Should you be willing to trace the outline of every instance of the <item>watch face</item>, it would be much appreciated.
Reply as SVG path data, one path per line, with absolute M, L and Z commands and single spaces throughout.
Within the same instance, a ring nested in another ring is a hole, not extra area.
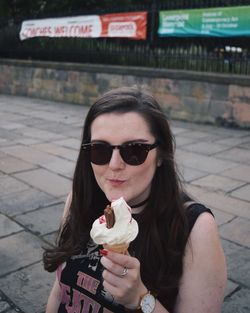
M 147 294 L 142 298 L 141 303 L 141 309 L 143 313 L 149 313 L 153 312 L 153 311 L 155 307 L 155 299 L 153 295 L 152 297 L 152 295 L 148 293 L 149 294 Z

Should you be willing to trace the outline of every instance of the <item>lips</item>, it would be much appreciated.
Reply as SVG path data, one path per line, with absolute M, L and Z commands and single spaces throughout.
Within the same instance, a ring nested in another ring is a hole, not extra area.
M 122 185 L 123 183 L 124 185 L 125 180 L 113 179 L 108 179 L 109 182 L 112 186 L 117 187 Z

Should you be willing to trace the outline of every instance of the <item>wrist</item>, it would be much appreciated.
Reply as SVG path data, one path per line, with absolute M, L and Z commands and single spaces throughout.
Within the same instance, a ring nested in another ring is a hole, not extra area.
M 156 299 L 154 295 L 149 291 L 145 288 L 146 292 L 143 293 L 140 297 L 138 304 L 138 306 L 127 306 L 125 309 L 126 312 L 135 313 L 139 312 L 146 313 L 153 313 L 154 310 L 156 305 Z
M 149 291 L 141 298 L 140 305 L 141 312 L 146 313 L 153 313 L 155 309 L 156 303 L 156 299 L 154 295 Z
M 133 304 L 130 304 L 126 305 L 125 310 L 128 312 L 142 312 L 141 309 L 141 299 L 142 299 L 144 295 L 148 293 L 148 289 L 143 285 L 139 290 L 139 291 Z

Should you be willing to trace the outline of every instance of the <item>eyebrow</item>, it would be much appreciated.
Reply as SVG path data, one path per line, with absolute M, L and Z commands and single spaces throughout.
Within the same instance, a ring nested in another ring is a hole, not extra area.
M 120 145 L 132 143 L 148 143 L 148 140 L 146 139 L 132 139 L 134 140 L 129 140 L 121 143 Z M 109 141 L 94 139 L 96 140 L 91 140 L 91 143 L 105 143 L 111 145 L 111 143 L 107 142 Z

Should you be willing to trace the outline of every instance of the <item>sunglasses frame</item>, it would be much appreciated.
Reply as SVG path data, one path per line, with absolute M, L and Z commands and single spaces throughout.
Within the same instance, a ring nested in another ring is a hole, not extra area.
M 119 145 L 110 145 L 109 143 L 103 142 L 89 142 L 91 143 L 86 143 L 81 145 L 84 151 L 89 152 L 91 152 L 91 147 L 98 145 L 106 146 L 108 149 L 112 149 L 112 153 L 111 152 L 110 158 L 107 162 L 99 164 L 91 161 L 91 163 L 93 163 L 97 165 L 104 165 L 109 163 L 112 157 L 112 155 L 114 149 L 118 149 L 121 157 L 124 162 L 129 165 L 135 166 L 143 164 L 146 161 L 149 151 L 157 147 L 158 145 L 158 143 L 156 142 L 152 144 L 143 143 L 137 142 L 126 143 Z M 131 164 L 124 160 L 123 149 L 127 147 L 132 147 L 134 146 L 138 147 L 142 147 L 146 153 L 146 157 L 145 158 L 142 162 L 135 164 Z

